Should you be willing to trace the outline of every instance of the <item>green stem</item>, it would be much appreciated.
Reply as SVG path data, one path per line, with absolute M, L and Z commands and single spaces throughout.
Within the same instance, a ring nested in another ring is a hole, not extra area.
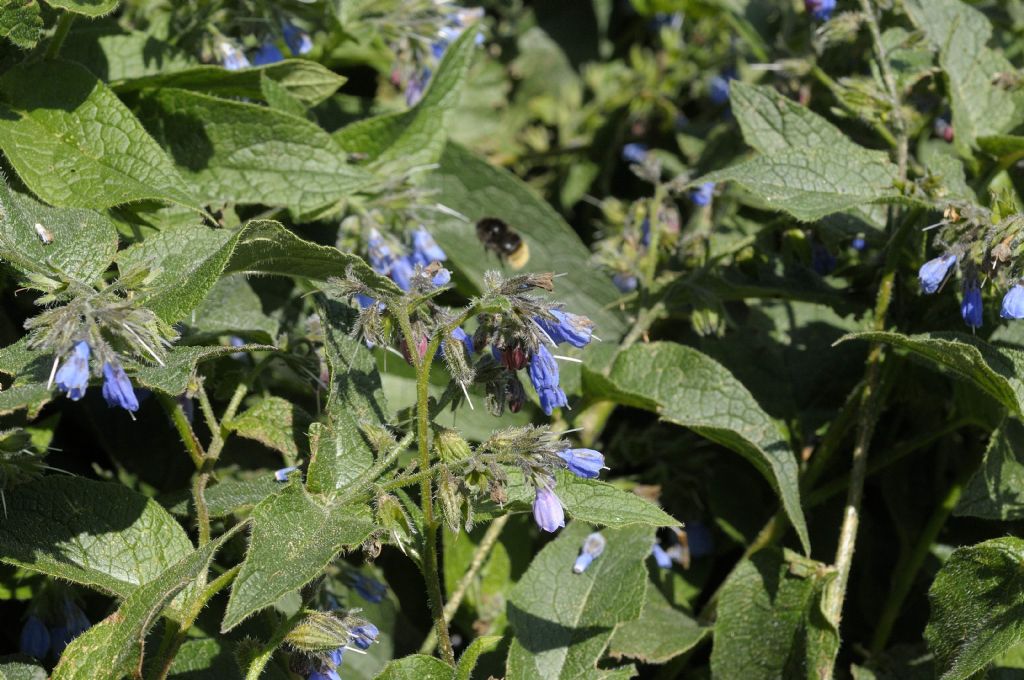
M 432 477 L 424 476 L 420 481 L 421 508 L 424 519 L 424 553 L 422 557 L 423 570 L 428 596 L 443 659 L 448 664 L 454 666 L 455 661 L 454 653 L 443 613 L 442 594 L 438 569 L 437 551 L 438 541 L 437 525 L 433 511 Z M 395 314 L 417 375 L 417 443 L 420 459 L 420 465 L 423 470 L 430 470 L 429 417 L 429 375 L 433 357 L 437 350 L 441 335 L 436 335 L 429 341 L 426 351 L 421 358 L 417 349 L 418 341 L 413 332 L 408 310 L 399 308 Z
M 197 470 L 201 469 L 205 453 L 189 422 L 180 404 L 175 399 L 163 394 L 158 394 L 159 401 L 167 413 L 178 432 L 187 451 Z
M 279 625 L 270 641 L 262 648 L 250 662 L 244 680 L 258 680 L 275 652 L 295 625 L 305 614 L 305 608 L 301 606 L 298 611 Z
M 59 17 L 54 34 L 47 46 L 45 57 L 48 59 L 56 59 L 59 55 L 60 51 L 74 21 L 76 15 L 70 12 L 64 12 Z
M 895 569 L 896 576 L 875 629 L 869 653 L 869 657 L 875 657 L 886 648 L 893 627 L 901 612 L 903 604 L 933 544 L 959 500 L 965 485 L 974 471 L 974 466 L 967 465 L 948 490 L 940 505 L 935 510 L 920 535 L 911 552 L 898 562 Z
M 450 623 L 458 610 L 468 588 L 472 584 L 497 541 L 509 519 L 510 515 L 504 515 L 492 521 L 476 549 L 466 572 L 460 579 L 443 609 L 443 613 L 446 623 Z M 420 654 L 432 654 L 437 644 L 437 634 L 432 630 L 419 650 Z
M 830 90 L 838 103 L 848 112 L 856 116 L 860 117 L 860 112 L 848 105 L 843 96 L 843 88 L 818 66 L 814 65 L 811 70 L 811 75 Z M 898 141 L 886 127 L 877 121 L 873 120 L 870 123 L 872 127 L 885 141 L 889 146 L 895 149 L 899 147 Z
M 349 491 L 339 496 L 338 505 L 342 505 L 351 502 L 364 493 L 369 485 L 380 477 L 406 449 L 413 439 L 413 434 L 409 433 L 394 445 L 374 466 L 354 480 L 349 486 Z
M 198 393 L 201 407 L 213 433 L 213 437 L 200 469 L 193 482 L 193 500 L 196 508 L 199 537 L 199 545 L 202 546 L 209 542 L 211 537 L 211 525 L 209 512 L 205 496 L 205 491 L 213 473 L 217 461 L 230 431 L 222 424 L 232 420 L 249 388 L 246 383 L 239 383 L 219 423 L 214 414 L 212 406 L 204 388 L 200 386 Z

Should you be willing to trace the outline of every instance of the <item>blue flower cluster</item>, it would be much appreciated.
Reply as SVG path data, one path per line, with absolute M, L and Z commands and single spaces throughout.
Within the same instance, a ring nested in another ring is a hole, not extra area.
M 534 519 L 540 529 L 552 533 L 565 525 L 564 510 L 560 500 L 554 491 L 555 479 L 549 476 L 536 481 L 536 492 L 533 508 Z M 596 478 L 604 467 L 604 456 L 599 452 L 591 449 L 579 448 L 577 449 L 566 449 L 558 453 L 570 471 L 578 477 L 587 478 Z
M 275 42 L 268 39 L 253 52 L 251 61 L 240 48 L 225 40 L 217 45 L 224 68 L 232 71 L 247 68 L 254 65 L 259 66 L 271 64 L 282 61 L 286 58 L 284 54 Z M 293 56 L 300 56 L 309 53 L 313 48 L 313 43 L 310 35 L 290 22 L 285 22 L 282 27 L 282 31 L 285 43 Z
M 89 365 L 90 347 L 85 340 L 76 342 L 55 375 L 56 387 L 74 401 L 81 399 L 87 388 L 90 375 Z M 102 393 L 109 406 L 118 406 L 132 412 L 138 411 L 139 404 L 131 383 L 120 363 L 113 359 L 104 363 L 102 371 L 104 378 Z
M 47 626 L 39 616 L 32 614 L 28 616 L 20 634 L 19 649 L 22 653 L 40 660 L 45 659 L 48 653 L 57 659 L 72 640 L 87 630 L 91 625 L 83 611 L 69 598 L 64 598 L 57 622 Z
M 357 572 L 352 572 L 349 576 L 350 585 L 360 597 L 371 603 L 379 604 L 383 601 L 387 593 L 387 586 L 376 579 L 371 578 Z
M 437 38 L 430 44 L 430 54 L 435 62 L 439 62 L 443 57 L 451 43 L 455 41 L 466 29 L 483 18 L 484 14 L 483 8 L 455 8 L 446 15 L 445 21 L 438 30 Z M 432 69 L 427 65 L 423 65 L 408 79 L 405 89 L 405 99 L 408 106 L 413 106 L 419 102 L 424 93 L 432 75 Z M 478 32 L 474 40 L 477 45 L 483 44 L 484 40 L 483 34 Z
M 691 191 L 690 198 L 694 205 L 701 207 L 708 206 L 712 200 L 716 186 L 715 182 L 705 182 Z
M 830 19 L 836 7 L 836 0 L 805 0 L 805 9 L 815 20 L 823 22 Z
M 344 652 L 347 647 L 340 647 L 327 654 L 327 659 L 315 670 L 307 676 L 307 680 L 342 680 L 337 670 L 342 663 Z M 379 634 L 378 628 L 370 622 L 354 627 L 349 632 L 350 638 L 349 642 L 356 648 L 362 651 L 368 650 L 371 645 L 376 641 Z
M 528 370 L 530 380 L 538 394 L 542 408 L 547 415 L 551 415 L 554 409 L 568 405 L 567 398 L 559 383 L 560 378 L 557 364 L 549 349 L 542 342 L 530 356 Z M 581 349 L 592 341 L 593 323 L 586 317 L 551 308 L 548 312 L 551 318 L 535 317 L 534 321 L 541 330 L 553 344 L 569 344 Z
M 933 294 L 944 284 L 959 259 L 955 253 L 948 253 L 924 263 L 919 270 L 919 280 L 922 293 Z M 972 329 L 980 328 L 983 324 L 983 299 L 980 285 L 975 275 L 966 275 L 962 289 L 961 312 L 964 322 Z M 1000 317 L 1006 319 L 1024 319 L 1024 283 L 1016 282 L 1004 295 L 1000 310 Z
M 404 291 L 410 291 L 412 278 L 416 266 L 426 267 L 435 262 L 447 261 L 447 256 L 443 249 L 439 246 L 427 230 L 421 227 L 412 233 L 412 252 L 406 255 L 396 256 L 377 230 L 372 230 L 368 240 L 368 258 L 372 268 L 379 273 L 389 277 Z M 434 276 L 432 282 L 434 286 L 447 285 L 450 281 L 451 273 L 442 267 Z M 365 307 L 370 304 L 368 298 L 360 297 L 360 304 Z

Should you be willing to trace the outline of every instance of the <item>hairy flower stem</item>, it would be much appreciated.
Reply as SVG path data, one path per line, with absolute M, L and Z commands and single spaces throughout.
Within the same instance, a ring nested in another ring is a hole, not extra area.
M 46 59 L 56 59 L 59 55 L 60 51 L 74 21 L 76 15 L 71 12 L 63 12 L 58 19 L 54 34 L 48 43 L 45 55 Z
M 452 621 L 468 589 L 473 582 L 486 561 L 509 519 L 509 515 L 503 515 L 492 521 L 476 549 L 466 572 L 460 579 L 443 609 L 444 619 L 448 624 Z M 432 631 L 419 650 L 419 654 L 432 654 L 437 644 L 436 634 Z
M 422 557 L 423 570 L 428 596 L 443 660 L 454 667 L 455 660 L 447 625 L 443 613 L 443 599 L 438 570 L 437 550 L 438 544 L 438 526 L 433 511 L 432 478 L 426 475 L 420 482 L 421 507 L 424 518 L 424 553 Z M 396 317 L 415 369 L 417 378 L 417 443 L 421 467 L 424 471 L 430 468 L 429 422 L 429 379 L 431 364 L 440 342 L 439 335 L 431 339 L 423 356 L 417 352 L 418 341 L 413 331 L 408 310 L 403 308 L 396 311 Z
M 200 386 L 198 393 L 201 408 L 213 433 L 213 437 L 204 457 L 201 467 L 193 482 L 193 501 L 196 508 L 200 548 L 211 540 L 211 525 L 209 512 L 205 496 L 205 491 L 225 442 L 231 432 L 222 424 L 231 420 L 234 416 L 248 390 L 247 383 L 239 383 L 219 422 L 213 412 L 212 406 L 204 388 Z

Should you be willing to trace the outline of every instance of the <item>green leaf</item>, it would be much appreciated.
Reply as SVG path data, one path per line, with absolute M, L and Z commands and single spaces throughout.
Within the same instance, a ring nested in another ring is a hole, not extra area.
M 212 559 L 217 550 L 235 534 L 239 526 L 183 558 L 154 579 L 135 590 L 114 613 L 75 639 L 64 651 L 51 680 L 119 680 L 126 676 L 141 677 L 143 649 L 146 635 L 162 612 L 181 591 L 193 584 L 203 582 Z
M 591 263 L 591 254 L 574 231 L 556 211 L 523 182 L 506 170 L 491 165 L 458 145 L 447 144 L 438 168 L 425 179 L 426 187 L 436 191 L 436 201 L 467 216 L 471 223 L 440 215 L 433 233 L 456 267 L 458 275 L 465 278 L 477 290 L 483 290 L 483 273 L 495 269 L 515 273 L 486 250 L 476 238 L 474 222 L 486 216 L 500 216 L 522 237 L 530 252 L 530 258 L 523 271 L 563 273 L 556 281 L 554 298 L 565 303 L 566 309 L 589 317 L 595 324 L 597 334 L 608 342 L 616 338 L 625 330 L 622 318 L 612 309 L 621 295 L 607 277 L 596 275 Z
M 239 352 L 266 351 L 275 349 L 274 347 L 259 345 L 243 345 L 238 347 L 232 346 L 183 346 L 172 349 L 165 359 L 165 365 L 141 365 L 126 361 L 124 363 L 130 370 L 131 375 L 140 385 L 175 397 L 184 393 L 199 363 L 206 360 Z
M 95 588 L 118 597 L 128 597 L 139 585 L 151 582 L 172 565 L 191 553 L 193 546 L 179 524 L 159 505 L 119 484 L 103 483 L 70 476 L 51 476 L 6 490 L 7 517 L 0 516 L 0 560 L 48 575 Z
M 15 45 L 26 50 L 35 47 L 41 36 L 43 22 L 37 0 L 0 0 L 0 36 L 5 37 Z
M 99 17 L 110 13 L 119 5 L 119 0 L 45 0 L 50 6 L 92 18 Z
M 954 143 L 961 152 L 967 155 L 972 147 L 977 147 L 977 137 L 1007 132 L 1021 122 L 1024 100 L 1021 93 L 997 83 L 998 74 L 1015 73 L 1016 69 L 1000 50 L 989 49 L 988 44 L 992 37 L 992 26 L 982 12 L 959 0 L 906 0 L 904 7 L 909 17 L 924 33 L 928 41 L 939 54 L 939 62 L 948 84 L 947 90 L 951 98 L 952 123 L 956 131 Z
M 45 669 L 33 662 L 29 662 L 27 657 L 0 657 L 0 680 L 47 680 L 47 673 Z
M 223 277 L 217 281 L 204 299 L 195 310 L 194 321 L 191 325 L 196 335 L 203 337 L 217 337 L 227 335 L 235 335 L 265 343 L 275 343 L 279 329 L 278 321 L 263 313 L 261 300 L 242 274 Z M 195 340 L 190 333 L 190 342 Z
M 0 256 L 25 275 L 38 274 L 68 282 L 94 283 L 110 265 L 117 251 L 117 233 L 113 223 L 101 214 L 87 209 L 51 208 L 25 195 L 14 192 L 0 178 Z M 44 243 L 35 226 L 39 224 L 52 239 L 51 243 Z
M 363 343 L 350 334 L 357 315 L 356 311 L 341 303 L 318 296 L 317 305 L 324 332 L 325 357 L 330 371 L 330 392 L 326 406 L 327 424 L 318 436 L 308 471 L 307 486 L 314 493 L 331 493 L 344 488 L 374 464 L 374 453 L 361 431 L 361 425 L 366 424 L 378 427 L 387 424 L 390 411 L 384 396 L 375 359 Z
M 414 654 L 388 663 L 382 672 L 376 676 L 376 680 L 452 680 L 454 676 L 453 669 L 437 658 L 419 654 Z
M 723 585 L 717 609 L 711 665 L 712 676 L 724 678 L 802 678 L 820 680 L 822 663 L 830 663 L 839 647 L 838 632 L 827 620 L 821 608 L 821 599 L 825 589 L 836 574 L 821 564 L 775 547 L 758 552 L 738 565 Z
M 784 211 L 801 221 L 815 221 L 834 213 L 846 211 L 872 203 L 897 200 L 901 196 L 894 186 L 897 179 L 896 166 L 889 161 L 886 152 L 868 150 L 851 145 L 840 153 L 827 147 L 793 148 L 762 155 L 701 177 L 691 183 L 735 181 L 749 191 L 769 209 Z
M 607 543 L 604 552 L 581 574 L 573 573 L 572 566 L 590 529 L 584 523 L 574 522 L 565 528 L 557 538 L 542 549 L 512 592 L 509 604 L 509 617 L 516 634 L 510 649 L 507 668 L 507 680 L 579 678 L 607 678 L 610 671 L 596 667 L 617 625 L 638 619 L 642 611 L 648 573 L 644 563 L 654 539 L 653 529 L 637 527 L 603 530 Z
M 976 470 L 964 489 L 959 502 L 954 511 L 956 516 L 969 516 L 995 520 L 1012 521 L 1024 519 L 1024 448 L 1024 423 L 1013 417 L 1005 419 L 1000 428 L 993 432 L 980 469 Z
M 175 656 L 168 675 L 173 680 L 241 680 L 242 675 L 230 650 L 230 642 L 211 639 L 194 639 L 184 643 Z
M 0 80 L 0 91 L 5 103 L 0 109 L 0 146 L 23 182 L 44 201 L 57 206 L 101 209 L 128 202 L 151 199 L 198 208 L 194 197 L 168 158 L 133 115 L 107 87 L 81 66 L 65 61 L 45 61 L 11 68 Z
M 211 518 L 220 518 L 251 509 L 272 495 L 284 490 L 284 484 L 275 481 L 269 470 L 265 475 L 254 479 L 222 481 L 208 488 L 205 494 L 208 512 Z M 187 496 L 167 509 L 177 516 L 188 516 L 193 512 L 191 495 Z
M 376 177 L 365 170 L 349 164 L 346 155 L 320 127 L 308 120 L 251 103 L 223 99 L 182 89 L 165 88 L 144 93 L 140 103 L 140 115 L 157 139 L 169 152 L 196 193 L 207 203 L 231 202 L 295 208 L 303 212 L 339 200 L 376 182 Z
M 980 149 L 985 152 L 997 157 L 1002 157 L 1024 153 L 1024 136 L 1006 135 L 992 135 L 977 138 L 977 142 Z
M 729 93 L 732 111 L 741 127 L 744 139 L 751 147 L 764 154 L 783 151 L 796 148 L 821 147 L 829 148 L 838 153 L 849 150 L 864 151 L 837 128 L 821 116 L 785 96 L 771 87 L 752 85 L 735 80 L 730 83 Z
M 1024 560 L 1024 540 L 1006 537 L 955 550 L 936 576 L 929 592 L 931 615 L 924 635 L 936 658 L 936 670 L 942 680 L 957 680 L 972 677 L 998 655 L 1024 641 L 1024 571 L 1020 568 Z
M 692 649 L 710 634 L 711 628 L 701 626 L 692 618 L 672 606 L 654 583 L 648 582 L 643 611 L 639 619 L 621 624 L 615 631 L 610 643 L 609 652 L 613 657 L 631 657 L 650 664 L 661 664 Z
M 147 76 L 128 79 L 124 76 L 113 79 L 112 87 L 119 92 L 132 92 L 141 90 L 174 88 L 197 91 L 216 96 L 260 99 L 264 98 L 261 82 L 264 77 L 271 79 L 302 104 L 309 107 L 316 106 L 333 95 L 347 79 L 316 62 L 304 59 L 288 59 L 273 64 L 231 72 L 219 66 L 201 66 L 180 70 L 172 67 Z
M 242 437 L 258 441 L 266 446 L 282 453 L 289 464 L 294 464 L 306 448 L 305 432 L 312 420 L 310 416 L 298 406 L 280 397 L 269 396 L 262 399 L 231 420 L 223 423 L 222 426 Z
M 502 641 L 502 636 L 482 636 L 476 638 L 462 653 L 458 660 L 456 671 L 454 676 L 454 680 L 471 680 L 472 673 L 480 656 L 490 652 L 496 650 Z
M 89 70 L 100 79 L 110 84 L 115 91 L 119 91 L 116 82 L 171 71 L 181 71 L 197 64 L 197 57 L 156 37 L 152 33 L 140 31 L 120 31 L 109 22 L 76 22 L 61 49 L 61 55 L 65 59 L 77 62 Z
M 810 544 L 799 496 L 798 469 L 796 457 L 774 422 L 761 408 L 747 389 L 723 366 L 697 350 L 673 343 L 665 342 L 635 345 L 617 357 L 602 387 L 609 397 L 627 405 L 652 411 L 665 420 L 686 427 L 711 440 L 735 451 L 748 460 L 768 481 L 779 496 L 806 553 L 810 553 Z
M 364 119 L 339 130 L 333 136 L 339 147 L 350 153 L 367 154 L 370 159 L 368 167 L 382 176 L 399 175 L 415 167 L 435 163 L 443 152 L 453 112 L 458 104 L 475 49 L 476 28 L 464 31 L 449 47 L 423 98 L 408 111 Z
M 261 93 L 270 108 L 289 114 L 304 118 L 308 117 L 308 108 L 289 92 L 285 87 L 274 80 L 264 72 L 260 81 Z
M 252 533 L 248 550 L 240 572 L 234 583 L 222 624 L 222 631 L 226 632 L 254 613 L 272 604 L 282 595 L 298 589 L 319 575 L 341 550 L 361 544 L 374 529 L 366 506 L 342 505 L 325 505 L 305 492 L 300 484 L 291 483 L 284 491 L 261 502 L 252 512 Z
M 891 332 L 864 332 L 844 336 L 838 342 L 854 339 L 884 343 L 908 350 L 917 356 L 927 360 L 928 364 L 937 366 L 954 376 L 971 382 L 1018 415 L 1024 414 L 1024 383 L 1020 377 L 1024 370 L 1024 352 L 1006 347 L 997 347 L 969 335 L 953 332 L 928 333 L 910 336 Z

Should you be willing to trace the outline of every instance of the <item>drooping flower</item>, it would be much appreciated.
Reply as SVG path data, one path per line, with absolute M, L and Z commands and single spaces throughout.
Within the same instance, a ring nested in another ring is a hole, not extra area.
M 451 272 L 445 268 L 441 268 L 436 272 L 431 280 L 432 285 L 435 287 L 439 287 L 447 285 L 451 282 Z
M 273 43 L 268 42 L 263 44 L 253 53 L 252 64 L 258 66 L 276 63 L 286 59 L 280 49 Z
M 378 628 L 373 623 L 367 623 L 353 628 L 350 632 L 352 636 L 352 643 L 358 648 L 365 651 L 375 642 L 379 634 Z
M 550 480 L 537 486 L 535 499 L 533 505 L 533 513 L 535 521 L 541 530 L 554 533 L 558 528 L 565 526 L 564 510 L 558 497 L 551 488 L 554 484 L 554 480 Z
M 88 385 L 89 375 L 88 361 L 90 354 L 90 349 L 87 341 L 78 341 L 73 347 L 55 376 L 56 385 L 59 390 L 65 392 L 68 398 L 74 401 L 81 399 L 84 395 Z
M 276 470 L 274 474 L 275 481 L 280 482 L 287 482 L 289 477 L 290 473 L 299 469 L 295 466 L 290 466 L 280 469 Z
M 102 389 L 102 393 L 109 406 L 118 406 L 131 412 L 138 411 L 139 405 L 133 387 L 122 366 L 115 359 L 114 363 L 109 362 L 105 363 L 103 368 L 104 382 Z
M 599 476 L 600 471 L 604 466 L 604 456 L 598 451 L 586 448 L 579 448 L 575 449 L 566 449 L 556 454 L 565 461 L 569 471 L 577 476 L 585 478 L 595 478 Z
M 436 242 L 430 233 L 425 229 L 421 227 L 412 232 L 412 261 L 425 267 L 436 261 L 438 262 L 447 260 L 447 256 L 445 252 Z
M 390 278 L 396 283 L 401 290 L 406 291 L 410 290 L 412 277 L 414 269 L 411 260 L 406 256 L 395 258 L 391 263 L 389 274 Z
M 554 320 L 541 317 L 535 317 L 535 321 L 552 341 L 556 344 L 567 343 L 580 349 L 591 342 L 594 323 L 587 317 L 566 312 L 556 309 L 548 309 L 549 313 L 553 316 Z
M 606 545 L 606 540 L 603 535 L 598 532 L 595 532 L 588 535 L 584 541 L 581 551 L 574 564 L 573 568 L 573 572 L 577 574 L 583 573 L 595 559 L 601 555 Z
M 930 260 L 922 265 L 919 271 L 919 277 L 922 293 L 927 294 L 932 294 L 936 292 L 957 260 L 957 255 L 949 253 Z
M 981 291 L 977 281 L 969 281 L 964 285 L 963 297 L 961 305 L 961 310 L 962 316 L 966 324 L 973 329 L 981 328 L 983 321 L 983 308 Z
M 1017 283 L 1006 293 L 1002 301 L 1000 316 L 1006 319 L 1020 319 L 1024 318 L 1024 285 Z
M 394 258 L 393 254 L 381 235 L 375 228 L 370 232 L 367 244 L 368 257 L 371 267 L 380 274 L 387 275 L 389 271 L 391 263 Z
M 34 615 L 28 615 L 20 634 L 19 645 L 19 651 L 23 654 L 39 659 L 44 659 L 50 647 L 51 641 L 50 632 L 40 618 Z
M 642 164 L 646 159 L 648 152 L 648 147 L 640 143 L 628 143 L 622 147 L 622 158 L 629 163 Z
M 866 239 L 862 236 L 856 236 L 851 242 L 851 247 L 860 252 L 864 251 L 866 247 Z
M 612 279 L 613 283 L 621 292 L 626 293 L 634 291 L 638 286 L 638 279 L 635 275 L 628 272 L 617 272 Z
M 307 676 L 307 680 L 341 680 L 340 676 L 337 669 L 343 661 L 344 647 L 333 650 L 328 653 L 328 663 L 322 663 L 319 668 Z
M 834 270 L 837 262 L 835 256 L 822 244 L 816 243 L 812 245 L 811 254 L 811 264 L 814 271 L 821 276 L 826 276 Z
M 805 0 L 805 8 L 808 13 L 812 15 L 815 20 L 824 22 L 829 20 L 836 7 L 836 0 Z
M 705 207 L 710 204 L 713 198 L 716 185 L 714 182 L 705 182 L 691 191 L 690 198 L 694 205 L 701 207 Z
M 296 56 L 308 54 L 313 48 L 313 43 L 309 34 L 303 31 L 290 22 L 286 22 L 283 27 L 284 38 L 287 45 L 292 54 Z
M 472 337 L 468 334 L 460 327 L 453 330 L 450 336 L 463 344 L 468 355 L 472 355 L 475 351 L 475 349 Z
M 538 394 L 542 408 L 549 417 L 555 408 L 566 406 L 568 403 L 566 393 L 559 387 L 559 370 L 554 358 L 545 346 L 540 345 L 531 357 L 528 370 L 531 382 Z
M 382 602 L 387 593 L 387 586 L 373 578 L 370 578 L 358 573 L 354 573 L 350 576 L 351 582 L 351 586 L 359 596 L 371 603 L 378 603 Z
M 672 559 L 664 549 L 659 544 L 655 543 L 652 548 L 652 554 L 658 566 L 663 569 L 671 569 L 673 565 Z
M 233 71 L 250 67 L 251 65 L 248 59 L 240 49 L 228 41 L 223 41 L 217 44 L 217 50 L 220 54 L 222 64 L 225 69 Z

